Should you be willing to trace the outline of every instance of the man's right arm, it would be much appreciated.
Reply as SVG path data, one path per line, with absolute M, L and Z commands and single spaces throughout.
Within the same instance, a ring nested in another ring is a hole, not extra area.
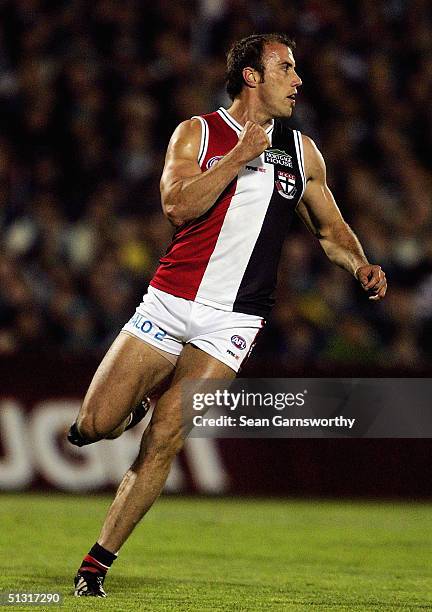
M 160 182 L 163 212 L 173 225 L 180 226 L 189 221 L 199 217 L 210 209 L 224 190 L 238 174 L 242 166 L 262 153 L 269 145 L 267 134 L 258 124 L 247 122 L 240 135 L 237 145 L 209 169 L 203 173 L 197 161 L 201 138 L 201 126 L 198 119 L 193 119 L 181 123 L 174 132 L 168 146 L 163 173 Z

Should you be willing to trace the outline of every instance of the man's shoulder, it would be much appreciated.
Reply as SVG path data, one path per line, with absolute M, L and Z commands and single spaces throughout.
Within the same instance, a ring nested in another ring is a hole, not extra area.
M 181 139 L 190 135 L 195 135 L 199 134 L 201 130 L 199 118 L 193 117 L 179 123 L 175 129 L 171 140 L 174 141 L 178 139 Z
M 182 129 L 180 130 L 187 129 L 198 129 L 202 122 L 202 120 L 209 121 L 220 118 L 220 114 L 219 114 L 218 110 L 207 113 L 204 113 L 192 115 L 191 117 L 182 121 L 178 124 L 176 129 Z
M 206 113 L 198 114 L 199 115 L 195 115 L 190 119 L 195 120 L 203 119 L 206 121 L 220 120 L 221 119 L 219 109 L 217 109 L 217 110 Z
M 322 156 L 317 146 L 312 138 L 307 135 L 302 133 L 301 135 L 304 152 L 306 157 L 319 161 Z

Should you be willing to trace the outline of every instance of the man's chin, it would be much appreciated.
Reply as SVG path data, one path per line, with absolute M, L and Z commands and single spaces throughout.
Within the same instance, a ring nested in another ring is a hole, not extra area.
M 291 108 L 287 109 L 285 109 L 281 112 L 280 112 L 273 118 L 282 119 L 286 119 L 291 117 L 293 113 L 293 109 Z

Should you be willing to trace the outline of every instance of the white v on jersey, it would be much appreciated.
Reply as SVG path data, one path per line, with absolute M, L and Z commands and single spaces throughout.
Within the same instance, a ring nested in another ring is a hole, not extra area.
M 272 306 L 277 277 L 277 270 L 283 242 L 291 223 L 295 209 L 302 196 L 306 184 L 301 134 L 288 128 L 283 121 L 275 120 L 267 131 L 272 146 L 243 167 L 237 176 L 205 214 L 178 229 L 150 284 L 154 287 L 170 294 L 220 309 L 267 317 Z M 235 146 L 242 128 L 226 110 L 222 108 L 215 112 L 198 118 L 203 126 L 198 161 L 203 173 Z

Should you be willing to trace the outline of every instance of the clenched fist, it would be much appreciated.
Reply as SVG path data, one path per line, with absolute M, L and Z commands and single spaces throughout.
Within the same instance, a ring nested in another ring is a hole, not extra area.
M 387 283 L 385 274 L 379 265 L 366 264 L 359 267 L 356 271 L 355 275 L 361 284 L 364 290 L 370 294 L 369 297 L 370 300 L 377 300 L 381 299 L 385 296 L 387 288 Z
M 234 149 L 241 163 L 246 163 L 259 156 L 266 149 L 270 146 L 270 141 L 264 129 L 258 124 L 251 121 L 247 121 L 239 136 L 239 140 Z

